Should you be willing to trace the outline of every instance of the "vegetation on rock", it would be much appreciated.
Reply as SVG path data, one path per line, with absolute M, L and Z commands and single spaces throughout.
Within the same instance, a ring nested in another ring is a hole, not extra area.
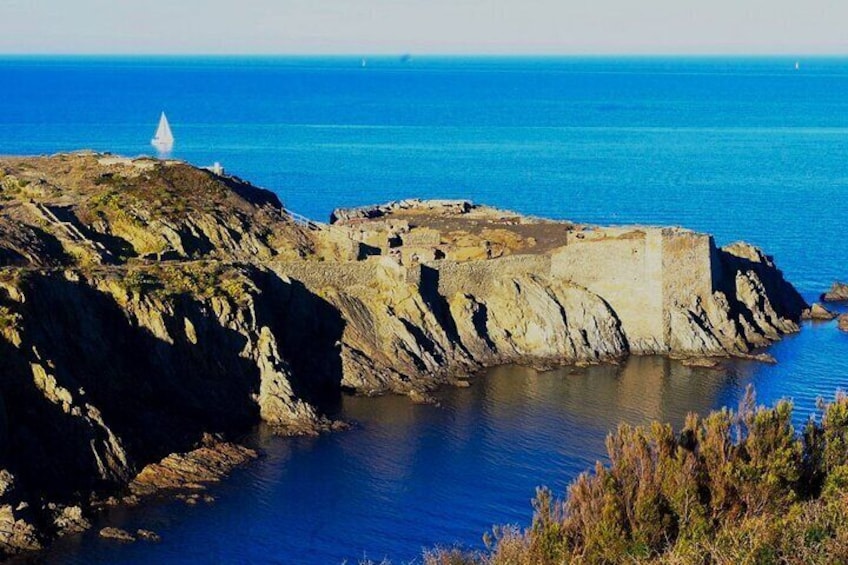
M 190 260 L 212 258 L 221 260 L 280 259 L 299 259 L 312 254 L 314 245 L 310 235 L 290 218 L 275 195 L 232 177 L 221 176 L 175 161 L 161 161 L 145 158 L 129 159 L 103 154 L 77 153 L 38 158 L 0 158 L 0 197 L 7 204 L 0 212 L 0 265 L 55 267 L 123 264 L 133 260 Z
M 491 364 L 520 363 L 536 366 L 602 362 L 633 354 L 668 354 L 683 357 L 745 356 L 793 331 L 806 304 L 766 254 L 744 243 L 718 249 L 710 236 L 681 229 L 581 226 L 526 217 L 461 201 L 415 201 L 338 215 L 334 224 L 319 224 L 290 214 L 272 192 L 180 162 L 81 153 L 40 157 L 0 157 L 0 466 L 21 488 L 0 489 L 0 555 L 33 548 L 32 531 L 45 541 L 69 529 L 42 526 L 53 518 L 36 500 L 89 509 L 84 493 L 104 494 L 126 486 L 142 468 L 195 447 L 206 432 L 233 438 L 262 420 L 281 433 L 315 433 L 331 425 L 324 415 L 346 389 L 368 394 L 392 391 L 421 399 L 431 387 Z M 656 553 L 660 534 L 646 526 L 631 543 Z M 630 431 L 633 441 L 657 442 L 645 432 Z
M 530 528 L 498 527 L 486 536 L 488 551 L 470 554 L 456 549 L 439 549 L 424 554 L 425 564 L 540 565 L 570 563 L 656 563 L 679 564 L 726 563 L 844 563 L 848 558 L 848 397 L 839 392 L 834 401 L 822 406 L 821 419 L 810 419 L 799 434 L 792 425 L 792 404 L 785 400 L 770 408 L 756 405 L 750 389 L 738 413 L 725 409 L 701 417 L 691 414 L 678 434 L 667 424 L 654 423 L 638 427 L 623 425 L 607 438 L 608 464 L 598 463 L 593 473 L 583 473 L 571 486 L 564 502 L 556 499 L 548 489 L 539 489 L 533 502 L 534 514 Z

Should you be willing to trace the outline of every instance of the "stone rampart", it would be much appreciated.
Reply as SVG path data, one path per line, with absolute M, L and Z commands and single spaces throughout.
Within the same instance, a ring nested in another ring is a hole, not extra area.
M 341 289 L 352 286 L 374 284 L 377 277 L 415 286 L 427 294 L 435 291 L 448 298 L 460 293 L 484 296 L 491 295 L 495 282 L 533 274 L 571 282 L 587 289 L 607 302 L 619 318 L 633 353 L 664 353 L 669 349 L 670 311 L 692 308 L 696 299 L 710 297 L 715 285 L 716 256 L 715 247 L 710 236 L 676 228 L 604 228 L 568 235 L 567 244 L 550 254 L 532 255 L 515 255 L 489 260 L 460 261 L 442 260 L 404 266 L 390 257 L 378 257 L 356 262 L 319 262 L 301 261 L 274 263 L 274 271 L 301 282 L 310 289 L 330 287 Z
M 400 282 L 416 282 L 408 279 L 408 270 L 397 263 L 394 259 L 386 257 L 374 257 L 363 261 L 349 262 L 329 262 L 307 261 L 275 262 L 267 265 L 277 273 L 298 281 L 311 290 L 331 287 L 343 290 L 348 287 L 374 284 L 378 276 L 388 276 Z
M 432 263 L 428 265 L 439 272 L 438 291 L 442 296 L 451 297 L 458 293 L 467 293 L 477 295 L 488 295 L 495 281 L 533 274 L 537 274 L 545 277 L 549 276 L 551 269 L 551 257 L 547 255 L 514 255 L 495 259 L 461 262 L 445 260 Z
M 622 323 L 622 327 L 632 347 L 643 349 L 662 348 L 659 338 L 664 335 L 662 272 L 662 236 L 659 230 L 646 228 L 606 237 L 596 233 L 584 239 L 569 236 L 568 244 L 554 253 L 552 260 L 552 276 L 570 281 L 584 287 L 603 298 L 614 310 Z
M 578 239 L 579 233 L 569 237 L 567 245 L 553 253 L 551 276 L 562 278 L 584 287 L 603 298 L 618 315 L 632 351 L 641 353 L 664 352 L 668 349 L 669 313 L 671 308 L 691 305 L 695 298 L 711 295 L 714 283 L 714 246 L 709 236 L 681 229 L 644 227 L 626 230 L 595 230 Z

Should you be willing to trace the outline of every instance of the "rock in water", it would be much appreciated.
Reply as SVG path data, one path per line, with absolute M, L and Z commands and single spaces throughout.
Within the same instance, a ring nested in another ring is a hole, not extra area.
M 848 301 L 848 284 L 837 281 L 833 283 L 829 291 L 821 295 L 821 300 L 825 302 L 839 302 Z
M 51 509 L 54 511 L 54 524 L 57 529 L 62 535 L 71 534 L 82 532 L 92 527 L 90 523 L 84 516 L 81 506 L 69 506 L 60 508 L 53 505 L 47 505 L 56 507 Z
M 184 454 L 171 454 L 160 462 L 147 465 L 130 484 L 131 491 L 136 495 L 147 495 L 166 490 L 176 491 L 185 490 L 203 490 L 205 485 L 219 481 L 235 468 L 257 457 L 257 453 L 245 447 L 230 443 L 220 442 L 205 446 Z
M 807 319 L 818 321 L 828 321 L 836 318 L 836 314 L 832 313 L 819 303 L 813 303 L 809 309 L 804 311 L 803 317 Z
M 136 538 L 132 534 L 125 530 L 114 527 L 104 527 L 99 532 L 99 536 L 105 539 L 109 539 L 125 543 L 130 543 L 136 541 Z
M 136 533 L 137 538 L 143 540 L 155 543 L 161 542 L 161 536 L 157 533 L 153 531 L 144 529 L 139 529 Z
M 714 358 L 699 358 L 690 358 L 682 360 L 681 362 L 684 366 L 694 368 L 713 369 L 717 370 L 722 367 L 721 360 Z
M 843 314 L 839 316 L 838 323 L 838 328 L 843 331 L 848 332 L 848 314 Z

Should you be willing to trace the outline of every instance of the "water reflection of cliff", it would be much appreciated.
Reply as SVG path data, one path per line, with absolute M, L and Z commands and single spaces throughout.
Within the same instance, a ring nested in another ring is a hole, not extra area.
M 718 393 L 735 379 L 728 372 L 685 367 L 677 362 L 661 357 L 631 357 L 622 366 L 602 365 L 580 369 L 566 368 L 540 373 L 523 367 L 505 366 L 492 369 L 472 391 L 484 414 L 492 422 L 513 420 L 515 416 L 537 411 L 547 414 L 555 410 L 567 414 L 568 420 L 584 425 L 611 429 L 621 422 L 640 423 L 655 419 L 679 423 L 688 411 L 705 412 L 714 406 Z
M 662 358 L 632 358 L 622 366 L 603 366 L 538 373 L 522 367 L 499 367 L 476 379 L 469 389 L 445 389 L 439 392 L 441 407 L 412 405 L 406 397 L 345 398 L 340 417 L 356 422 L 352 430 L 313 438 L 279 438 L 260 432 L 252 438 L 266 455 L 219 488 L 224 491 L 215 505 L 192 511 L 170 505 L 144 512 L 144 520 L 120 525 L 154 528 L 165 535 L 163 544 L 118 549 L 139 552 L 155 562 L 184 553 L 184 547 L 195 547 L 234 560 L 262 560 L 268 547 L 283 555 L 297 555 L 302 562 L 326 563 L 357 562 L 361 557 L 411 559 L 424 547 L 457 540 L 474 545 L 493 523 L 527 524 L 531 511 L 529 501 L 538 485 L 548 485 L 560 496 L 575 476 L 604 456 L 604 437 L 621 421 L 636 423 L 657 419 L 679 425 L 688 410 L 704 413 L 720 405 L 736 406 L 747 382 L 756 385 L 760 402 L 769 403 L 785 395 L 800 400 L 799 420 L 805 418 L 818 396 L 830 397 L 836 388 L 848 386 L 844 357 L 848 338 L 831 324 L 813 325 L 769 349 L 779 361 L 778 365 L 729 361 L 727 371 L 692 369 Z M 65 551 L 83 556 L 72 563 L 132 561 L 118 558 L 116 546 L 100 543 L 95 531 L 80 547 Z M 174 515 L 187 527 L 178 534 L 169 528 Z
M 603 440 L 607 433 L 621 422 L 642 423 L 655 419 L 680 424 L 688 411 L 706 412 L 715 406 L 723 391 L 735 387 L 735 373 L 686 367 L 677 362 L 659 357 L 633 357 L 620 366 L 604 365 L 582 369 L 566 368 L 540 373 L 524 367 L 508 366 L 494 368 L 481 375 L 469 389 L 446 389 L 439 394 L 441 407 L 411 405 L 405 398 L 345 399 L 344 416 L 357 421 L 367 430 L 367 446 L 363 450 L 362 438 L 344 448 L 348 464 L 364 467 L 371 474 L 393 482 L 408 479 L 420 469 L 426 470 L 425 482 L 439 478 L 450 481 L 453 474 L 465 471 L 484 472 L 488 467 L 497 468 L 501 477 L 507 466 L 513 473 L 538 480 L 557 468 L 569 476 L 604 455 Z

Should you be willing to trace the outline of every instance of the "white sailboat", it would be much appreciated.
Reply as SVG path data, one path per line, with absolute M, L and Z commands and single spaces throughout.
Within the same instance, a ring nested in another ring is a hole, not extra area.
M 172 150 L 174 143 L 174 138 L 166 116 L 164 112 L 162 112 L 156 132 L 154 137 L 152 138 L 151 143 L 160 153 L 167 153 Z

